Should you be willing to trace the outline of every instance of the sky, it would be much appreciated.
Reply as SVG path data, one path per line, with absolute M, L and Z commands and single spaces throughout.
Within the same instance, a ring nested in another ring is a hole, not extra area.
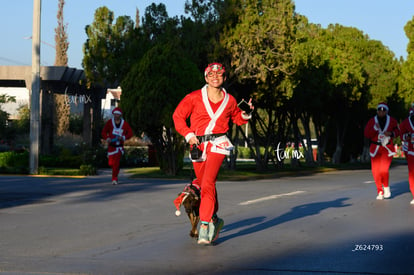
M 86 40 L 85 26 L 89 25 L 93 22 L 95 10 L 100 7 L 105 6 L 114 12 L 114 17 L 126 15 L 135 20 L 136 10 L 138 8 L 141 17 L 144 15 L 145 9 L 153 3 L 163 3 L 167 8 L 168 15 L 171 17 L 178 15 L 184 14 L 184 6 L 185 0 L 164 0 L 160 1 L 150 0 L 66 0 L 64 7 L 64 22 L 67 23 L 67 29 L 69 46 L 68 53 L 68 63 L 69 67 L 82 68 L 83 46 Z M 33 0 L 1 0 L 0 17 L 0 37 L 2 37 L 2 43 L 0 43 L 0 65 L 31 65 L 32 43 L 30 38 L 32 34 L 33 12 Z M 57 20 L 58 0 L 41 0 L 41 49 L 40 58 L 42 66 L 53 66 L 55 59 L 54 38 L 57 25 Z
M 304 15 L 308 18 L 309 22 L 319 24 L 325 28 L 330 24 L 337 23 L 349 27 L 355 27 L 368 35 L 370 39 L 379 40 L 393 52 L 397 58 L 402 56 L 405 60 L 407 56 L 406 49 L 409 41 L 404 31 L 404 27 L 408 21 L 412 20 L 414 15 L 414 3 L 410 0 L 313 0 L 295 0 L 296 10 L 297 13 Z
M 296 12 L 307 17 L 311 23 L 319 24 L 323 27 L 336 23 L 346 26 L 355 27 L 364 32 L 370 39 L 379 40 L 399 57 L 407 58 L 406 48 L 409 41 L 404 32 L 404 25 L 414 17 L 414 5 L 411 0 L 294 0 L 296 7 Z M 68 66 L 81 69 L 83 54 L 82 47 L 86 40 L 85 27 L 93 22 L 94 13 L 97 8 L 105 6 L 114 12 L 115 17 L 126 15 L 135 20 L 135 14 L 137 7 L 140 12 L 140 17 L 144 14 L 145 8 L 154 3 L 165 3 L 169 17 L 184 15 L 184 6 L 185 0 L 163 0 L 159 1 L 149 0 L 66 0 L 64 8 L 64 20 L 67 25 L 68 39 L 69 43 L 68 58 Z M 3 0 L 0 11 L 0 36 L 3 40 L 0 44 L 0 65 L 31 65 L 31 40 L 33 16 L 33 0 L 15 0 L 11 1 Z M 52 66 L 55 58 L 54 41 L 55 29 L 57 25 L 57 12 L 58 0 L 42 0 L 41 23 L 41 66 Z

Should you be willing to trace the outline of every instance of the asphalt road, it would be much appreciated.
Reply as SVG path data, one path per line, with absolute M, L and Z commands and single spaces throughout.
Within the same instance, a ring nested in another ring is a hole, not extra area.
M 377 201 L 375 188 L 370 170 L 338 171 L 314 175 L 239 182 L 218 181 L 220 208 L 219 215 L 224 219 L 225 225 L 218 241 L 214 246 L 200 246 L 188 236 L 190 225 L 188 219 L 183 215 L 176 217 L 173 201 L 187 182 L 174 180 L 130 179 L 123 175 L 118 186 L 111 186 L 109 171 L 104 171 L 98 176 L 82 178 L 50 178 L 23 176 L 0 176 L 0 274 L 285 274 L 414 274 L 414 205 L 409 204 L 412 198 L 409 191 L 407 166 L 403 165 L 391 168 L 390 176 L 392 199 Z

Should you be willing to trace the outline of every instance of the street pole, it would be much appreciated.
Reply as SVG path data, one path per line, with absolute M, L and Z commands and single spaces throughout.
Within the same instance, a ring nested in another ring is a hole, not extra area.
M 33 22 L 32 45 L 32 73 L 30 99 L 30 147 L 29 164 L 30 174 L 38 174 L 39 147 L 40 127 L 40 57 L 40 48 L 41 4 L 41 0 L 33 0 Z
M 245 128 L 245 135 L 248 140 L 248 123 L 246 123 Z M 245 148 L 249 147 L 248 146 L 247 139 L 245 142 Z

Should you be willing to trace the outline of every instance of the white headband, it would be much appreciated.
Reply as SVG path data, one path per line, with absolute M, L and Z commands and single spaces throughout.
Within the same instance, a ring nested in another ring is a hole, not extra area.
M 385 110 L 389 111 L 389 109 L 387 105 L 385 104 L 379 104 L 377 107 L 377 109 L 382 108 L 387 109 Z

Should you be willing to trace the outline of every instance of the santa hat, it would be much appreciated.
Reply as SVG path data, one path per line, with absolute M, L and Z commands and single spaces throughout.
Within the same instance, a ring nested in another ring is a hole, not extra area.
M 174 204 L 177 210 L 176 210 L 175 214 L 176 216 L 180 216 L 181 214 L 180 207 L 185 199 L 188 195 L 187 193 L 182 192 L 182 194 L 181 192 L 175 200 L 174 199 Z
M 224 66 L 222 64 L 218 63 L 213 63 L 209 64 L 205 69 L 204 74 L 206 77 L 208 74 L 209 73 L 213 71 L 220 72 L 222 72 L 224 75 L 225 70 Z
M 115 114 L 122 115 L 122 110 L 118 107 L 117 107 L 113 109 L 112 114 Z
M 389 111 L 389 107 L 388 106 L 385 102 L 382 102 L 377 105 L 377 110 L 387 111 L 387 112 Z

